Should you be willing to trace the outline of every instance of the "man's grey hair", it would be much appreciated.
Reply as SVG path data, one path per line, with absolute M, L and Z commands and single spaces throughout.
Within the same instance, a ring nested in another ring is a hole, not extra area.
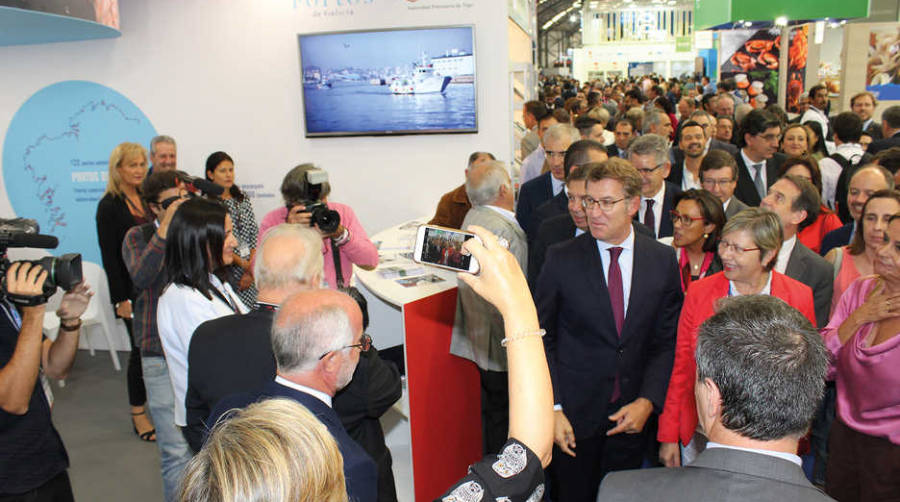
M 651 132 L 654 127 L 658 127 L 662 122 L 663 116 L 667 115 L 662 111 L 657 109 L 653 109 L 646 113 L 644 120 L 642 124 L 642 133 L 646 135 Z
M 158 135 L 153 138 L 150 143 L 150 150 L 151 154 L 155 154 L 157 150 L 157 145 L 160 143 L 167 143 L 177 148 L 176 141 L 171 136 L 165 135 Z
M 544 134 L 543 139 L 543 144 L 550 142 L 568 140 L 571 144 L 581 139 L 578 129 L 569 124 L 556 124 L 549 127 Z
M 770 441 L 789 437 L 798 439 L 806 433 L 822 398 L 829 356 L 821 337 L 811 323 L 801 313 L 778 298 L 767 295 L 750 295 L 721 299 L 716 313 L 700 325 L 695 355 L 698 383 L 709 377 L 721 392 L 721 422 L 725 428 L 744 437 L 760 441 Z
M 744 118 L 754 109 L 750 104 L 743 103 L 734 108 L 734 118 L 736 123 L 742 123 Z
M 271 334 L 272 347 L 277 366 L 279 372 L 287 374 L 311 370 L 316 367 L 323 355 L 350 345 L 354 335 L 350 320 L 344 309 L 336 305 L 325 305 L 318 309 L 309 311 L 301 315 L 297 315 L 283 309 L 278 312 L 272 325 Z
M 668 143 L 667 139 L 660 135 L 656 134 L 645 134 L 633 140 L 628 149 L 628 156 L 630 160 L 633 155 L 654 155 L 654 164 L 658 165 L 668 161 Z
M 304 285 L 316 288 L 320 285 L 308 283 L 315 277 L 321 277 L 323 269 L 322 239 L 318 233 L 310 227 L 296 224 L 283 223 L 268 230 L 264 235 L 258 248 L 254 268 L 255 283 L 258 289 L 271 289 L 289 286 Z M 278 264 L 271 264 L 266 261 L 264 251 L 268 242 L 280 238 L 294 239 L 295 245 L 291 247 L 290 258 L 280 257 Z
M 712 123 L 715 121 L 715 118 L 710 114 L 704 110 L 700 109 L 697 109 L 690 114 L 689 119 L 692 120 L 696 119 L 698 117 L 706 117 L 709 122 Z
M 509 175 L 506 164 L 501 161 L 489 161 L 483 163 L 478 166 L 478 170 L 474 174 L 471 170 L 466 181 L 466 192 L 473 206 L 480 206 L 487 205 L 494 201 L 497 197 L 501 186 L 505 186 L 508 190 L 512 189 Z

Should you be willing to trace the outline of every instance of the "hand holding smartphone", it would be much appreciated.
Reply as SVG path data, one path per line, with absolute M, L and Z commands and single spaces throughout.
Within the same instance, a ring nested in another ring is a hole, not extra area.
M 478 261 L 463 249 L 463 243 L 469 239 L 474 238 L 480 242 L 480 238 L 473 233 L 447 228 L 429 225 L 422 225 L 418 227 L 413 258 L 415 262 L 456 271 L 477 274 L 480 269 Z

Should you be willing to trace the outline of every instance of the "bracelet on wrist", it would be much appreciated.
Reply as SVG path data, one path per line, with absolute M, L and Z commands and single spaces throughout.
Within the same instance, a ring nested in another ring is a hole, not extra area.
M 527 331 L 516 333 L 510 336 L 503 338 L 500 343 L 502 347 L 506 347 L 508 343 L 519 340 L 532 337 L 543 337 L 547 332 L 543 329 L 539 329 L 534 331 Z
M 82 321 L 80 318 L 76 318 L 74 322 L 70 319 L 66 320 L 60 319 L 60 328 L 66 331 L 76 331 L 80 329 L 82 325 Z

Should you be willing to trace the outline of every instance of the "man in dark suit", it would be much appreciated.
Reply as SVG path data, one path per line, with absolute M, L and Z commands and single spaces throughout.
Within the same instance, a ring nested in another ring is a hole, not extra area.
M 881 123 L 883 139 L 873 141 L 868 147 L 867 152 L 874 155 L 883 150 L 900 145 L 900 104 L 887 108 L 881 115 L 882 122 Z
M 722 150 L 727 152 L 732 155 L 737 155 L 738 150 L 736 146 L 730 143 L 721 141 L 713 137 L 717 122 L 713 116 L 702 110 L 697 110 L 691 114 L 688 120 L 699 124 L 703 129 L 705 138 L 704 149 L 704 154 L 714 150 Z M 672 152 L 671 159 L 674 166 L 683 162 L 684 158 L 684 152 L 680 146 L 672 147 Z M 684 125 L 679 124 L 679 133 L 675 139 L 680 142 L 680 131 Z
M 853 174 L 848 184 L 847 205 L 852 220 L 845 225 L 826 234 L 823 239 L 820 252 L 823 256 L 833 248 L 848 245 L 856 231 L 856 226 L 862 213 L 865 203 L 871 195 L 877 191 L 887 189 L 893 189 L 895 185 L 893 177 L 890 172 L 880 166 L 874 165 L 869 165 L 858 170 Z
M 240 408 L 257 401 L 277 397 L 293 399 L 308 408 L 328 429 L 336 441 L 342 457 L 348 495 L 351 500 L 374 502 L 378 499 L 376 467 L 371 457 L 348 435 L 332 405 L 335 394 L 350 382 L 362 352 L 370 349 L 371 339 L 363 333 L 361 309 L 349 295 L 330 289 L 319 289 L 296 293 L 284 301 L 274 319 L 271 332 L 273 351 L 277 367 L 277 376 L 260 390 L 226 397 L 215 407 L 207 423 L 210 428 L 231 409 Z
M 862 128 L 864 134 L 868 134 L 873 140 L 878 140 L 882 139 L 881 124 L 875 121 L 873 117 L 877 102 L 875 95 L 868 91 L 863 91 L 852 96 L 850 101 L 851 107 L 851 111 L 859 117 L 863 121 Z
M 749 207 L 733 196 L 737 184 L 738 169 L 736 160 L 733 156 L 723 151 L 711 151 L 704 157 L 699 171 L 701 187 L 714 195 L 723 203 L 726 219 Z
M 738 166 L 738 176 L 735 196 L 749 206 L 758 206 L 768 189 L 777 177 L 778 168 L 784 160 L 783 155 L 776 153 L 779 145 L 781 126 L 777 118 L 769 112 L 762 110 L 753 110 L 746 115 L 741 123 L 739 130 L 739 141 L 742 147 L 736 158 Z
M 671 169 L 667 153 L 667 141 L 664 137 L 654 134 L 645 134 L 632 142 L 629 148 L 629 160 L 639 173 L 642 178 L 640 208 L 636 218 L 653 231 L 656 238 L 673 236 L 673 224 L 670 212 L 675 206 L 675 198 L 682 192 L 679 187 L 665 180 Z
M 280 225 L 267 232 L 259 248 L 254 277 L 259 291 L 257 306 L 246 315 L 230 315 L 201 324 L 192 337 L 188 355 L 188 387 L 185 400 L 188 427 L 184 431 L 194 452 L 201 448 L 207 431 L 204 423 L 213 407 L 224 397 L 238 393 L 257 391 L 275 379 L 276 365 L 269 333 L 278 308 L 291 294 L 316 288 L 320 282 L 322 271 L 320 235 L 306 227 Z M 337 393 L 334 399 L 334 408 L 349 435 L 375 460 L 378 468 L 379 501 L 397 499 L 391 466 L 392 460 L 378 419 L 400 398 L 402 390 L 399 372 L 393 364 L 382 360 L 374 348 L 361 355 L 350 384 Z M 368 323 L 364 312 L 363 327 Z
M 631 165 L 612 159 L 589 169 L 584 202 L 590 232 L 550 247 L 538 280 L 535 297 L 541 326 L 546 329 L 545 346 L 553 384 L 556 414 L 555 447 L 551 469 L 557 501 L 593 501 L 600 481 L 608 471 L 641 467 L 644 445 L 644 426 L 653 411 L 661 410 L 674 357 L 674 342 L 678 314 L 683 298 L 673 249 L 633 232 L 631 222 L 640 205 L 642 178 Z
M 832 500 L 814 487 L 805 477 L 797 451 L 798 439 L 804 435 L 822 397 L 824 380 L 828 365 L 828 353 L 817 331 L 800 313 L 779 299 L 768 295 L 728 297 L 716 313 L 701 325 L 696 347 L 697 377 L 695 385 L 699 422 L 710 443 L 694 462 L 685 467 L 650 469 L 613 473 L 605 478 L 596 501 L 689 502 L 705 500 L 826 502 Z
M 616 124 L 614 129 L 615 139 L 614 143 L 606 148 L 609 158 L 617 157 L 622 158 L 627 158 L 627 150 L 630 143 L 635 136 L 635 124 L 626 118 L 621 118 Z
M 798 231 L 815 221 L 818 216 L 821 202 L 817 189 L 811 182 L 793 175 L 785 175 L 772 185 L 767 196 L 762 201 L 759 207 L 772 211 L 779 217 L 782 226 L 783 244 L 777 256 L 774 269 L 778 272 L 801 282 L 809 287 L 813 293 L 817 326 L 825 328 L 829 319 L 833 288 L 834 270 L 832 265 L 800 242 L 797 238 Z
M 568 190 L 569 183 L 568 176 L 573 166 L 585 164 L 589 162 L 601 162 L 607 160 L 608 156 L 605 147 L 597 141 L 586 139 L 582 139 L 571 144 L 567 150 L 564 159 L 564 172 L 567 180 L 564 190 L 537 208 L 532 219 L 535 233 L 545 220 L 568 212 L 569 197 Z
M 516 218 L 522 228 L 531 239 L 533 230 L 531 226 L 535 210 L 546 201 L 563 191 L 565 177 L 564 170 L 564 161 L 565 153 L 571 144 L 579 140 L 580 136 L 577 129 L 567 124 L 557 124 L 550 127 L 544 134 L 542 142 L 549 170 L 533 179 L 529 180 L 520 187 L 518 202 L 516 208 Z

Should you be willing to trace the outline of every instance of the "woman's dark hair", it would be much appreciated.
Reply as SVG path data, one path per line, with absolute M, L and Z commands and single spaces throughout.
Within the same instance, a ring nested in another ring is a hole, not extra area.
M 309 186 L 306 181 L 307 171 L 317 168 L 312 163 L 305 163 L 295 167 L 285 175 L 281 187 L 281 191 L 285 205 L 290 206 L 302 203 L 310 197 L 309 190 Z M 321 191 L 318 196 L 318 200 L 324 199 L 330 192 L 330 182 L 322 183 Z
M 866 211 L 870 202 L 875 199 L 892 199 L 900 203 L 900 191 L 895 190 L 884 189 L 875 192 L 869 197 L 864 205 L 858 222 L 856 231 L 852 240 L 848 248 L 848 252 L 852 255 L 859 255 L 865 252 L 866 246 L 864 239 L 865 230 L 864 228 Z M 837 266 L 840 264 L 834 264 Z
M 792 167 L 798 165 L 804 166 L 810 171 L 811 177 L 811 182 L 815 187 L 821 197 L 822 191 L 822 187 L 821 172 L 817 161 L 810 154 L 801 154 L 803 155 L 788 158 L 783 162 L 778 171 L 778 178 L 781 178 Z
M 225 240 L 225 220 L 227 213 L 225 206 L 218 201 L 196 197 L 187 200 L 178 208 L 172 219 L 168 230 L 164 265 L 167 283 L 182 285 L 196 289 L 208 299 L 212 299 L 210 291 L 212 287 L 209 278 L 210 273 L 221 273 L 224 268 L 222 253 Z
M 820 153 L 825 156 L 828 156 L 824 134 L 822 130 L 821 124 L 813 120 L 811 120 L 804 123 L 803 125 L 807 127 L 814 132 L 817 138 L 810 151 L 811 154 L 816 153 Z
M 670 115 L 674 115 L 675 109 L 671 102 L 663 95 L 661 94 L 654 100 L 654 104 L 659 106 L 664 112 Z
M 692 200 L 696 202 L 699 207 L 704 220 L 704 224 L 712 224 L 716 227 L 708 235 L 703 245 L 703 252 L 716 252 L 722 229 L 726 223 L 726 219 L 721 201 L 716 196 L 704 189 L 690 189 L 675 197 L 675 207 L 682 201 L 687 200 Z
M 234 161 L 226 152 L 220 151 L 216 151 L 207 158 L 205 172 L 206 179 L 212 181 L 211 173 L 224 161 L 230 161 L 234 166 Z M 246 196 L 239 188 L 236 184 L 232 184 L 229 191 L 231 196 L 239 202 L 243 202 Z

